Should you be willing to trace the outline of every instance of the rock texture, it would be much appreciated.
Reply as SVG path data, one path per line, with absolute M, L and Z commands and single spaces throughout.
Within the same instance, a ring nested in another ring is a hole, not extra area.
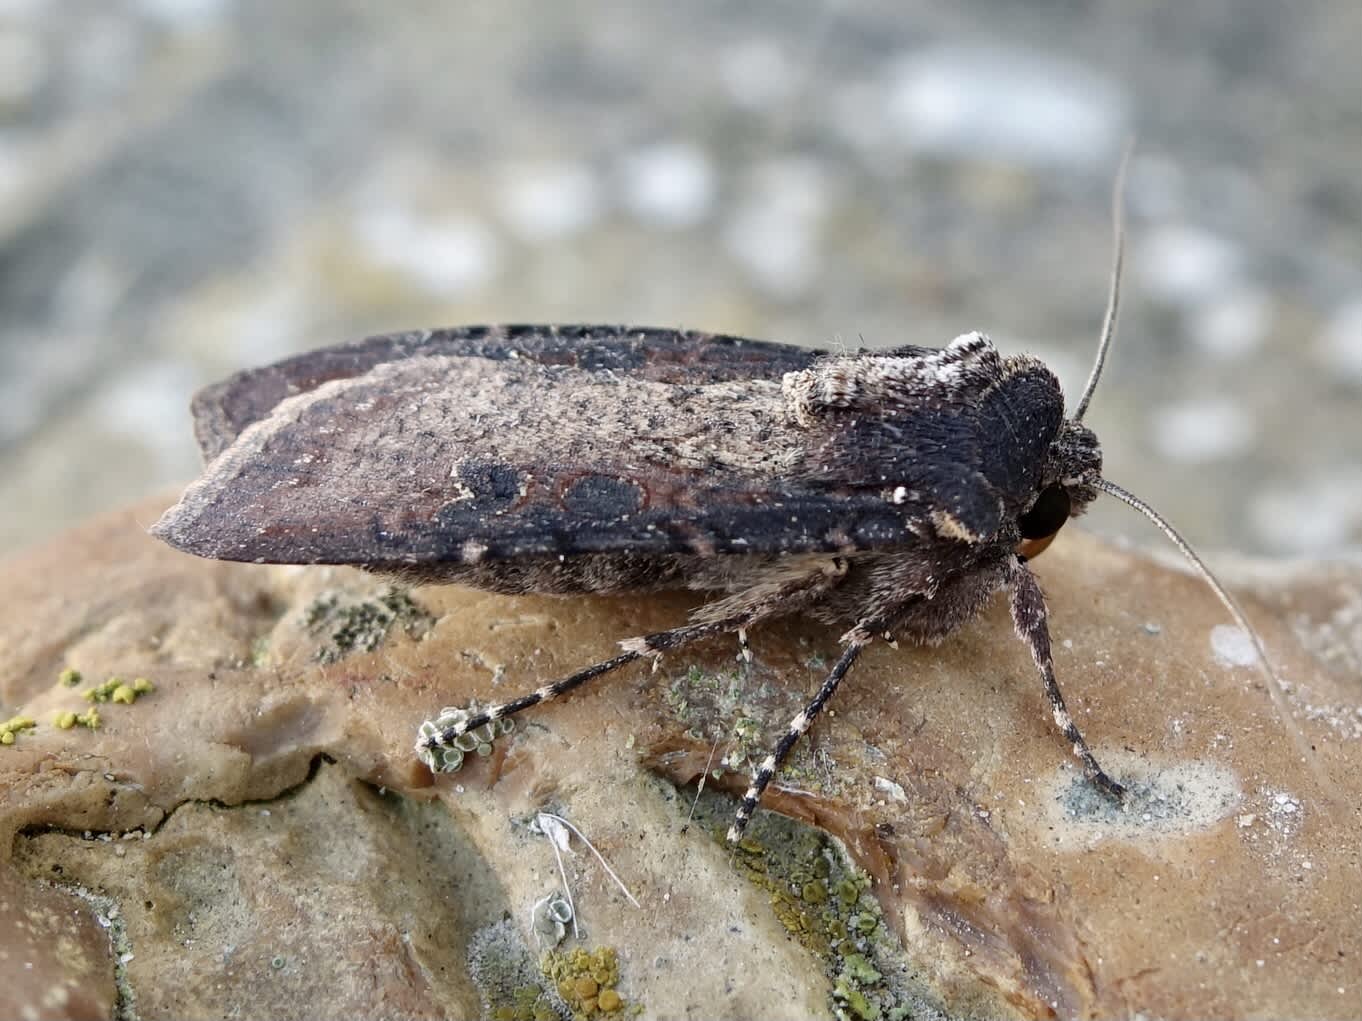
M 1032 669 L 999 604 L 940 649 L 878 648 L 866 656 L 766 804 L 815 827 L 779 824 L 771 812 L 737 853 L 717 841 L 731 803 L 706 797 L 687 826 L 697 778 L 730 793 L 746 784 L 743 757 L 760 752 L 816 684 L 837 635 L 796 620 L 753 635 L 756 664 L 740 669 L 727 645 L 604 679 L 565 703 L 540 708 L 456 774 L 432 778 L 410 754 L 416 725 L 444 705 L 504 697 L 611 652 L 614 639 L 666 626 L 685 615 L 690 597 L 558 601 L 431 587 L 393 595 L 383 581 L 351 570 L 227 565 L 181 556 L 144 536 L 165 500 L 101 519 L 0 567 L 0 711 L 37 721 L 0 749 L 0 901 L 10 922 L 0 940 L 0 980 L 16 1016 L 534 1017 L 565 1009 L 672 1017 L 965 1015 L 1040 1017 L 1358 1016 L 1362 1011 L 1358 796 L 1362 791 L 1362 565 L 1257 566 L 1232 575 L 1286 682 L 1294 724 L 1317 753 L 1307 770 L 1211 594 L 1183 572 L 1068 530 L 1037 566 L 1050 595 L 1061 682 L 1096 752 L 1133 791 L 1124 813 L 1090 792 L 1049 723 Z M 575 823 L 640 901 L 635 909 L 576 836 L 561 852 L 583 933 L 564 942 L 553 982 L 539 979 L 533 905 L 562 886 L 553 844 L 530 824 L 546 808 Z M 131 704 L 99 704 L 100 728 L 57 728 L 56 714 L 90 709 L 80 693 L 114 675 L 154 684 Z M 610 948 L 619 966 L 611 991 L 576 997 L 572 948 Z M 85 675 L 75 688 L 58 680 L 68 667 Z M 845 845 L 855 872 L 819 830 Z

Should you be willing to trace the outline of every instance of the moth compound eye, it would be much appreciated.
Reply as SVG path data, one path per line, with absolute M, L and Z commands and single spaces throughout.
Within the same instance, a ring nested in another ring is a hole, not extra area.
M 1034 540 L 1052 536 L 1069 519 L 1071 506 L 1069 495 L 1062 486 L 1054 485 L 1043 491 L 1031 508 L 1019 518 L 1019 526 L 1022 537 L 1028 540 Z
M 1018 552 L 1030 559 L 1044 550 L 1070 516 L 1071 502 L 1068 494 L 1061 486 L 1055 485 L 1044 490 L 1030 509 L 1018 519 L 1018 523 L 1023 542 L 1018 545 Z

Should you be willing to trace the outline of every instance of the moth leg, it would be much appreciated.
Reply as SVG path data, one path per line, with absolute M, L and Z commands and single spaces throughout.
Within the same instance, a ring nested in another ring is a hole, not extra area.
M 460 737 L 487 725 L 543 703 L 554 700 L 574 690 L 587 682 L 648 655 L 658 655 L 665 650 L 677 648 L 699 639 L 734 629 L 744 622 L 745 618 L 731 618 L 684 626 L 620 642 L 624 651 L 612 658 L 589 666 L 569 676 L 544 685 L 534 691 L 507 702 L 493 705 L 421 738 L 417 745 L 417 754 L 431 769 L 436 769 L 435 750 L 453 746 Z
M 1024 558 L 1018 556 L 1013 559 L 1008 579 L 1012 590 L 1011 611 L 1017 635 L 1028 643 L 1035 663 L 1041 675 L 1055 724 L 1070 743 L 1073 752 L 1082 762 L 1086 776 L 1105 792 L 1117 798 L 1124 796 L 1124 787 L 1109 776 L 1097 762 L 1067 709 L 1055 676 L 1044 595 L 1034 575 L 1025 564 Z
M 787 730 L 773 750 L 758 767 L 737 811 L 734 821 L 727 834 L 728 842 L 735 843 L 739 840 L 766 788 L 795 743 L 809 728 L 836 690 L 842 679 L 871 639 L 869 629 L 857 627 L 847 636 L 848 644 L 813 699 L 791 721 Z
M 619 642 L 621 648 L 638 656 L 659 656 L 663 653 L 683 646 L 704 638 L 740 629 L 750 622 L 751 614 L 740 614 L 713 620 L 708 620 L 689 624 L 669 630 L 623 640 Z

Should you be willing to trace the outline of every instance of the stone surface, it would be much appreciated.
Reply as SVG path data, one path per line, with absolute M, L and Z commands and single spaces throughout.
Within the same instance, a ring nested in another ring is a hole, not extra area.
M 421 588 L 394 599 L 383 581 L 348 569 L 266 567 L 194 561 L 143 535 L 167 498 L 98 520 L 0 566 L 0 711 L 39 723 L 0 751 L 0 898 L 10 925 L 0 940 L 0 982 L 28 1017 L 468 1016 L 505 1002 L 535 976 L 534 903 L 561 886 L 552 844 L 529 825 L 541 809 L 569 818 L 595 845 L 642 905 L 634 908 L 575 836 L 563 855 L 584 936 L 563 945 L 615 949 L 622 1001 L 656 1017 L 887 1015 L 895 1003 L 954 1016 L 1357 1016 L 1362 1008 L 1357 799 L 1362 768 L 1362 565 L 1226 565 L 1284 676 L 1293 717 L 1337 791 L 1332 802 L 1299 758 L 1254 668 L 1226 664 L 1213 635 L 1225 616 L 1207 589 L 1184 572 L 1069 529 L 1037 564 L 1051 601 L 1061 683 L 1096 752 L 1133 791 L 1122 813 L 1081 782 L 1045 714 L 1038 682 L 1000 602 L 957 637 L 936 649 L 876 647 L 857 667 L 766 803 L 817 828 L 777 825 L 770 811 L 736 854 L 718 842 L 733 802 L 707 794 L 689 826 L 694 780 L 706 774 L 709 792 L 741 790 L 747 754 L 759 755 L 818 681 L 836 648 L 836 633 L 795 620 L 753 634 L 756 664 L 740 670 L 726 644 L 604 679 L 565 703 L 542 707 L 456 774 L 432 778 L 410 754 L 416 725 L 444 705 L 506 697 L 610 652 L 613 640 L 680 620 L 693 598 L 568 600 L 499 597 L 456 588 Z M 88 709 L 79 692 L 115 675 L 154 682 L 133 704 L 100 704 L 101 729 L 57 729 L 55 713 Z M 856 880 L 818 830 L 834 835 L 869 880 Z M 58 682 L 66 667 L 85 674 L 75 689 Z

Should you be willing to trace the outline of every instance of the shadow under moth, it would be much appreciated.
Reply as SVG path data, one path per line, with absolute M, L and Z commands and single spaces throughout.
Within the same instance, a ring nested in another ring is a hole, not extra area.
M 1013 621 L 1039 672 L 1053 719 L 1090 780 L 1115 799 L 1124 791 L 1098 764 L 1067 710 L 1055 676 L 1044 597 L 1027 561 L 1103 491 L 1149 516 L 1180 547 L 1253 641 L 1280 706 L 1280 694 L 1259 640 L 1234 602 L 1172 528 L 1142 501 L 1103 478 L 1099 440 L 1082 422 L 1114 331 L 1123 232 L 1117 203 L 1114 271 L 1096 364 L 1072 415 L 1054 373 L 1034 357 L 1000 354 L 982 333 L 963 334 L 941 349 L 912 346 L 838 353 L 705 333 L 613 326 L 491 326 L 392 334 L 316 351 L 238 374 L 197 394 L 193 403 L 196 434 L 208 466 L 152 531 L 177 548 L 201 556 L 245 562 L 354 565 L 421 583 L 448 582 L 504 593 L 643 593 L 684 587 L 711 596 L 678 628 L 624 639 L 619 654 L 504 704 L 446 712 L 421 726 L 416 752 L 435 771 L 462 759 L 464 735 L 569 692 L 605 673 L 715 635 L 738 635 L 778 615 L 799 614 L 844 628 L 841 653 L 817 692 L 756 769 L 728 836 L 736 841 L 791 746 L 809 729 L 863 649 L 877 639 L 935 643 L 972 618 L 999 588 L 1009 590 Z

